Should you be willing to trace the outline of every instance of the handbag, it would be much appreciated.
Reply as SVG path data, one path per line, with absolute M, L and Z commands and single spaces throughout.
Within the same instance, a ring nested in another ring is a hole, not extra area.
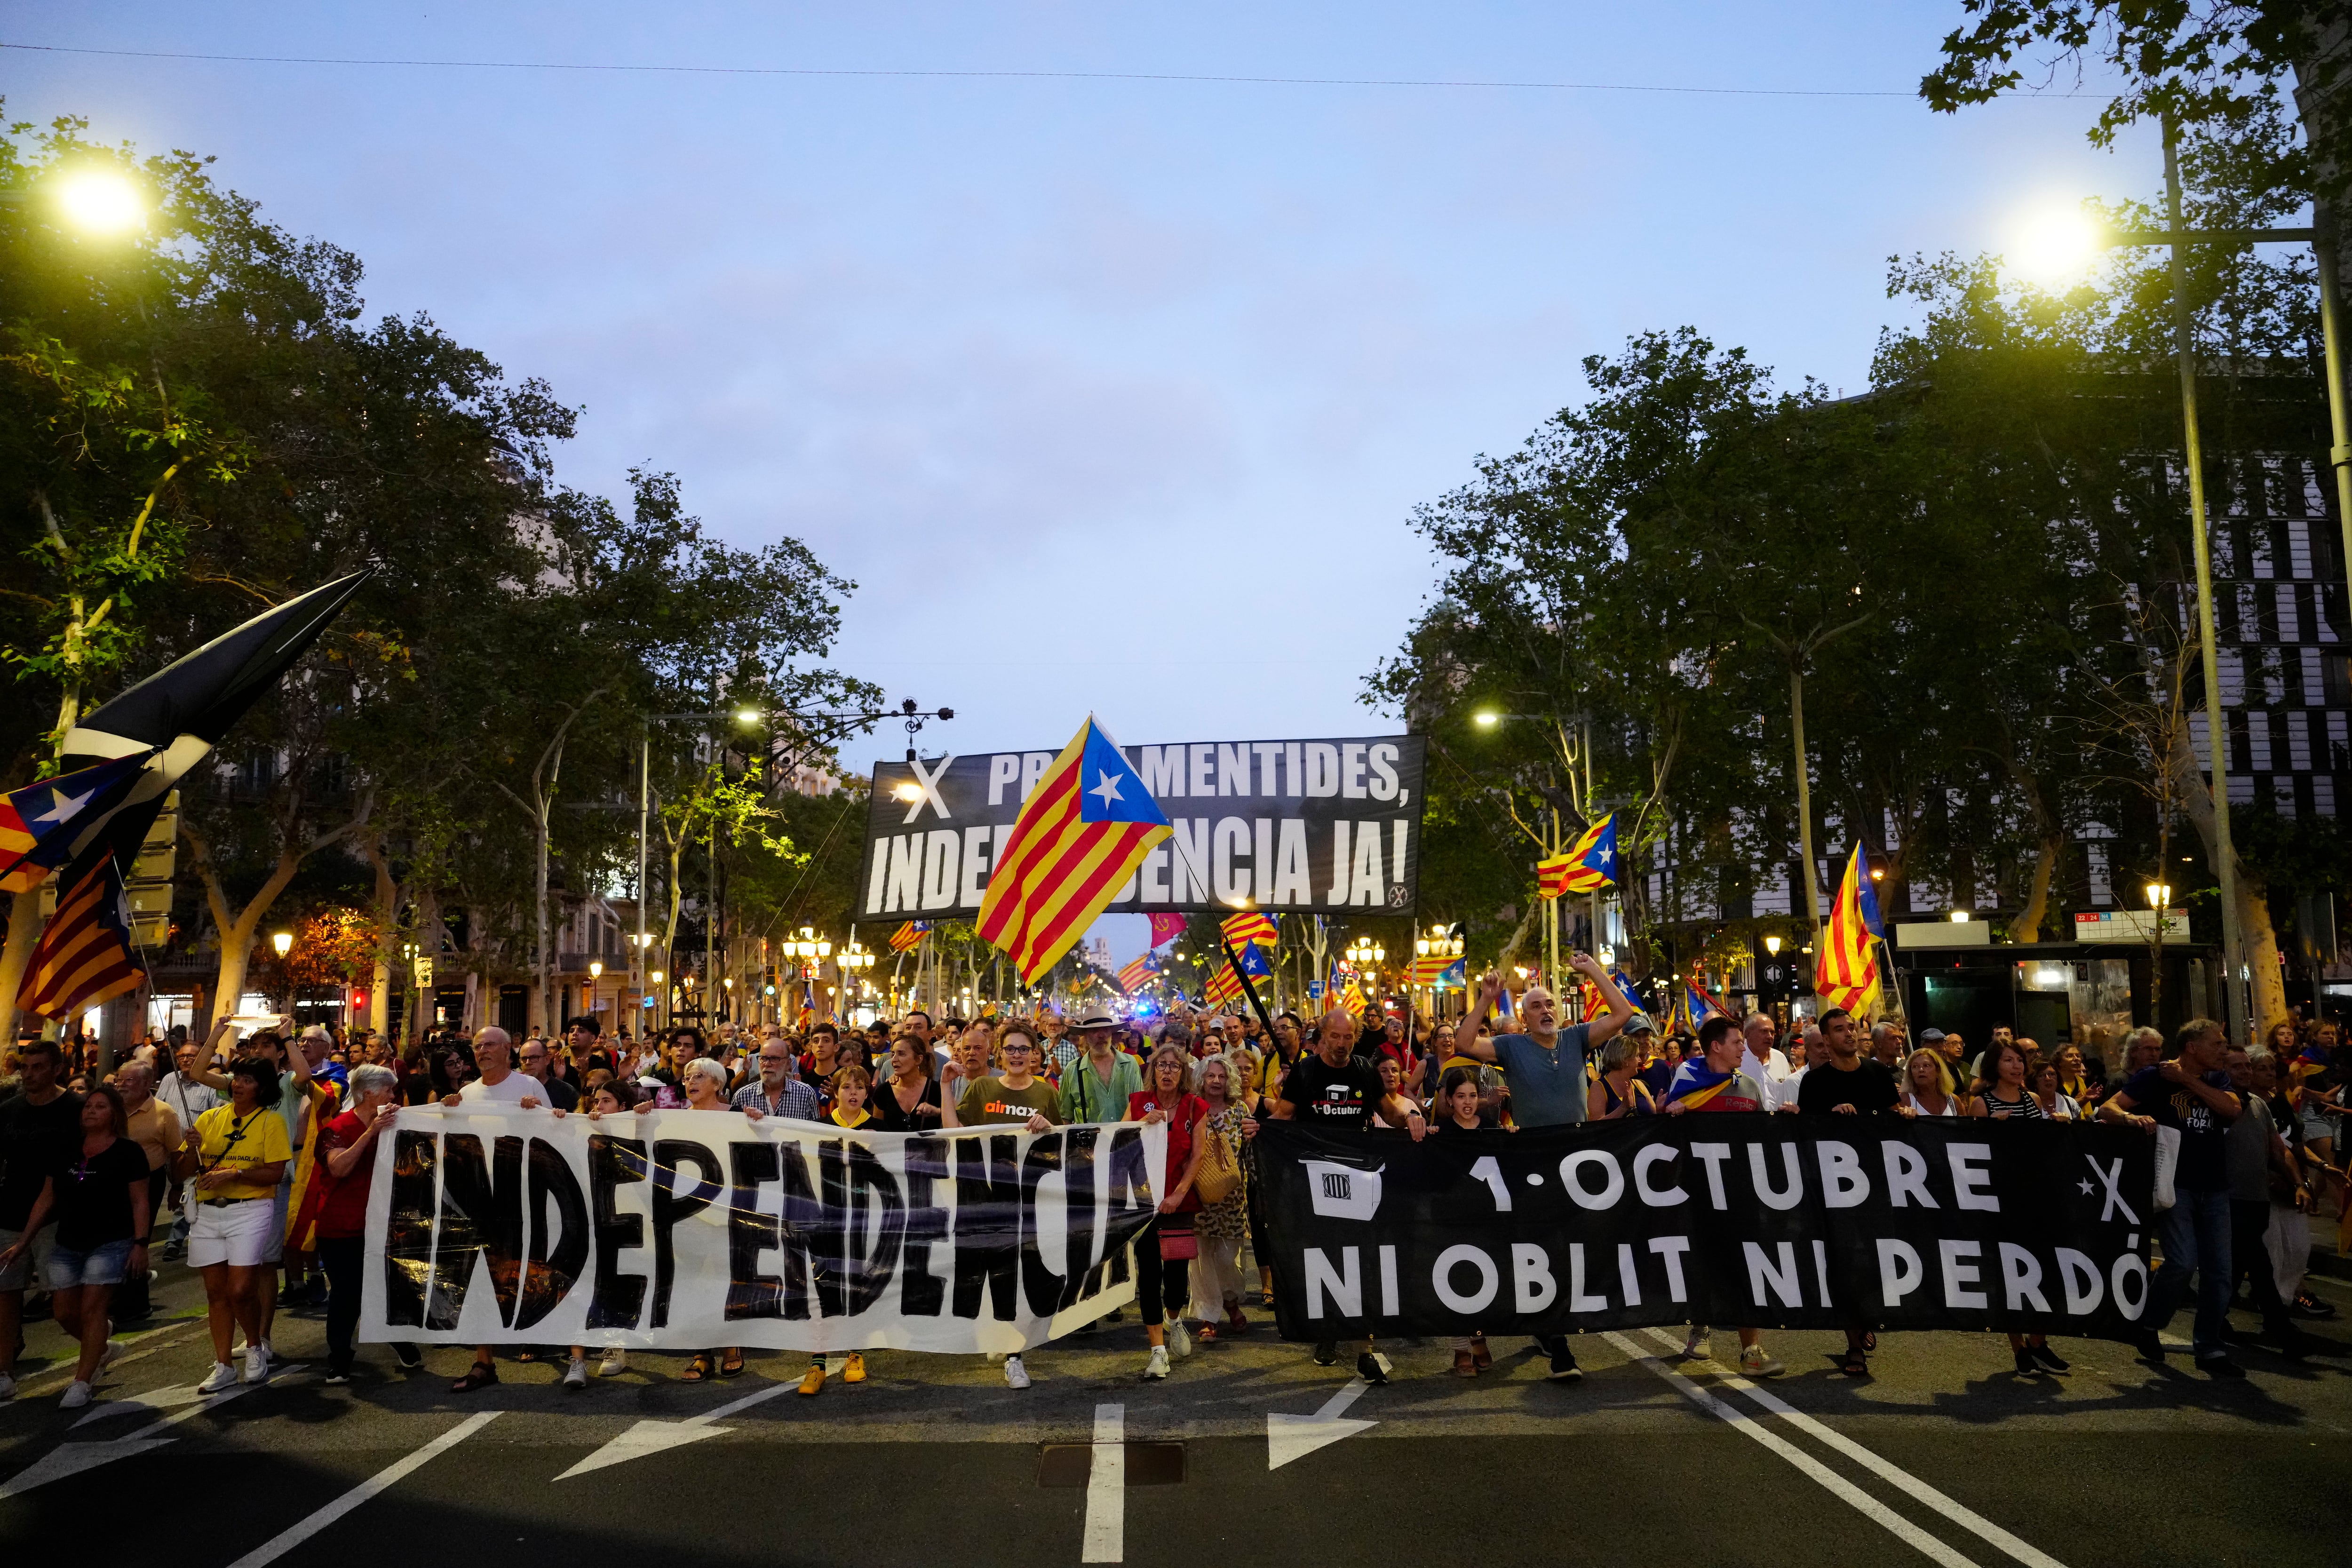
M 1160 1254 L 1163 1262 L 1191 1261 L 1198 1257 L 1198 1233 L 1189 1223 L 1180 1227 L 1173 1227 L 1168 1223 L 1171 1216 L 1162 1215 L 1158 1233 Z
M 1239 1186 L 1243 1177 L 1223 1135 L 1210 1129 L 1210 1141 L 1194 1177 L 1193 1190 L 1205 1206 L 1215 1206 L 1229 1198 Z

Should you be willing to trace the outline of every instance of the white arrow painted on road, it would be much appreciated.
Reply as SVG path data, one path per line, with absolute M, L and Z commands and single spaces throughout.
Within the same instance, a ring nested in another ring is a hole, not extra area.
M 0 1500 L 20 1495 L 37 1488 L 123 1458 L 133 1457 L 177 1439 L 158 1435 L 175 1426 L 268 1384 L 239 1384 L 119 1438 L 102 1441 L 62 1444 L 0 1486 Z M 272 1381 L 279 1381 L 302 1369 L 298 1366 L 286 1368 Z
M 704 1414 L 680 1421 L 643 1419 L 554 1479 L 561 1480 L 718 1436 L 732 1429 L 714 1425 L 719 1420 L 798 1387 L 796 1383 L 778 1383 Z
M 1343 1414 L 1370 1386 L 1360 1378 L 1355 1378 L 1309 1416 L 1271 1412 L 1267 1417 L 1269 1470 L 1377 1425 L 1375 1421 L 1343 1418 Z

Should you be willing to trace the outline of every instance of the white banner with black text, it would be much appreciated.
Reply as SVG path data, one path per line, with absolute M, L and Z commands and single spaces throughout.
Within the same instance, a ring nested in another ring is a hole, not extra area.
M 370 1342 L 561 1344 L 691 1351 L 734 1345 L 823 1352 L 884 1347 L 942 1352 L 1013 1352 L 1035 1345 L 1133 1298 L 1129 1244 L 1153 1215 L 1167 1134 L 1161 1125 L 1071 1126 L 1035 1134 L 1008 1126 L 900 1135 L 719 1111 L 667 1110 L 601 1119 L 471 1106 L 463 1110 L 407 1108 L 379 1144 L 370 1200 L 361 1338 Z

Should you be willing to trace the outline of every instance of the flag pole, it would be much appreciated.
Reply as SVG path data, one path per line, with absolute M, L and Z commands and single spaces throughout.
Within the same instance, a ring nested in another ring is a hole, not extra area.
M 1220 944 L 1232 973 L 1240 984 L 1265 1035 L 1270 1051 L 1276 1048 L 1276 1041 L 1272 1021 L 1249 976 L 1244 971 L 1231 943 L 1223 940 L 1221 935 Z

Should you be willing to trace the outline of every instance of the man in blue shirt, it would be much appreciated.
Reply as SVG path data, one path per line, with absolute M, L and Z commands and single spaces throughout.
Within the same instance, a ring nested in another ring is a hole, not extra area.
M 1636 1014 L 1633 1005 L 1615 986 L 1604 967 L 1586 953 L 1574 952 L 1570 966 L 1593 983 L 1609 1012 L 1588 1022 L 1559 1029 L 1558 1002 L 1545 987 L 1530 986 L 1521 996 L 1517 1010 L 1527 1031 L 1480 1037 L 1478 1029 L 1504 992 L 1500 972 L 1491 970 L 1482 980 L 1478 1005 L 1458 1025 L 1454 1040 L 1455 1055 L 1501 1067 L 1507 1079 L 1512 1121 L 1520 1128 L 1580 1124 L 1586 1120 L 1589 1086 L 1587 1058 L 1622 1031 Z M 1550 1378 L 1568 1382 L 1582 1375 L 1565 1334 L 1538 1340 L 1550 1358 Z

